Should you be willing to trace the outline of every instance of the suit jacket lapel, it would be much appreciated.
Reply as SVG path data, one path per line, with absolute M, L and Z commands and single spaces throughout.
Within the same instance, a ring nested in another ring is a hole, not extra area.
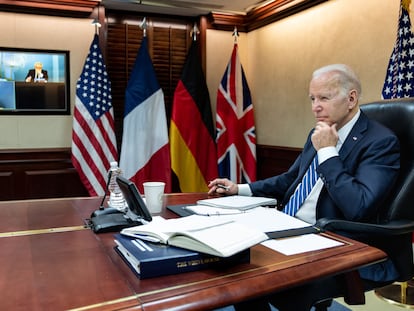
M 300 182 L 302 178 L 309 167 L 314 158 L 316 154 L 316 151 L 310 139 L 313 132 L 313 129 L 310 134 L 302 152 L 302 155 L 301 164 L 299 169 L 298 178 Z
M 368 123 L 368 119 L 366 115 L 362 112 L 359 118 L 350 132 L 342 146 L 339 152 L 339 155 L 343 161 L 346 158 L 359 141 L 362 139 L 364 134 L 367 129 Z
M 301 155 L 301 159 L 300 164 L 298 175 L 296 179 L 290 186 L 286 192 L 284 197 L 283 200 L 283 206 L 285 205 L 296 188 L 301 181 L 316 154 L 316 150 L 314 149 L 312 144 L 310 140 L 311 135 L 309 135 L 307 143 L 306 143 Z

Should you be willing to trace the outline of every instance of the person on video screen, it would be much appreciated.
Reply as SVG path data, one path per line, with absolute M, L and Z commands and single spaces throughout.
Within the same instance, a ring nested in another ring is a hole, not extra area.
M 34 68 L 29 70 L 26 76 L 25 81 L 28 82 L 47 82 L 48 80 L 48 75 L 47 70 L 43 70 L 43 64 L 40 62 L 35 62 L 34 67 Z

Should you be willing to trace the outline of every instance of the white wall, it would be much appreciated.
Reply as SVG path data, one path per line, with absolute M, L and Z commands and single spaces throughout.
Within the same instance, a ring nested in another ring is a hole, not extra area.
M 8 13 L 0 12 L 0 27 L 1 31 L 0 46 L 7 47 L 66 50 L 70 51 L 70 82 L 71 88 L 70 95 L 72 111 L 74 104 L 76 82 L 80 74 L 95 32 L 90 19 L 80 19 Z M 71 146 L 72 115 L 58 116 L 20 116 L 0 115 L 0 149 L 29 148 L 58 148 Z
M 388 62 L 397 34 L 399 7 L 400 0 L 379 1 L 375 0 L 330 0 L 306 11 L 289 17 L 249 33 L 239 42 L 240 56 L 244 67 L 251 92 L 255 111 L 257 138 L 259 144 L 282 146 L 302 147 L 309 130 L 315 122 L 310 109 L 310 102 L 308 98 L 308 84 L 312 70 L 330 63 L 346 63 L 352 66 L 359 75 L 363 86 L 363 103 L 380 99 Z M 210 90 L 212 103 L 215 108 L 217 87 L 231 53 L 232 45 L 231 34 L 212 30 L 207 33 L 207 79 Z

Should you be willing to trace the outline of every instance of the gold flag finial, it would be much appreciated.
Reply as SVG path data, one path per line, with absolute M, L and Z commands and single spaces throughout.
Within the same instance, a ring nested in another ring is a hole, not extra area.
M 236 26 L 235 25 L 234 30 L 232 35 L 234 38 L 234 43 L 237 43 L 237 39 L 239 35 L 238 31 Z
M 193 41 L 197 41 L 197 36 L 200 32 L 198 28 L 196 23 L 194 23 L 193 29 L 190 33 L 191 37 L 192 35 Z
M 143 36 L 146 37 L 147 25 L 146 17 L 144 17 L 140 25 L 139 25 L 140 27 L 143 31 Z
M 95 27 L 95 34 L 98 34 L 98 30 L 101 26 L 101 24 L 100 24 L 98 19 L 95 18 L 92 22 L 91 24 Z

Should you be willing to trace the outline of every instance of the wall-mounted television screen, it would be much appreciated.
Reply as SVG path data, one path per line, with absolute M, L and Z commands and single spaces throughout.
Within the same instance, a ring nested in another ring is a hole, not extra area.
M 0 114 L 70 114 L 70 82 L 69 51 L 47 50 L 20 48 L 0 47 Z

